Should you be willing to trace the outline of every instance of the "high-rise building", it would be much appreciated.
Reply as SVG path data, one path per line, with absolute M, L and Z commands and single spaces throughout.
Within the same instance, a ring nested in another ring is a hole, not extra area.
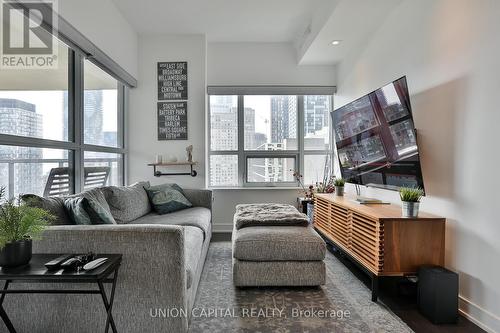
M 86 143 L 97 144 L 102 145 L 104 140 L 103 133 L 103 94 L 102 90 L 84 90 L 84 136 Z
M 256 149 L 257 147 L 255 144 L 255 111 L 253 108 L 247 107 L 244 110 L 244 143 L 245 149 Z
M 308 96 L 304 96 L 304 134 L 314 133 L 322 130 L 326 127 L 328 127 L 328 120 L 330 108 L 330 100 L 329 96 L 323 95 L 316 95 L 312 96 L 310 95 Z
M 211 128 L 211 136 L 212 150 L 237 150 L 237 135 L 238 131 L 237 114 L 237 107 L 233 105 L 232 96 L 212 96 L 210 104 Z
M 282 143 L 285 139 L 297 137 L 297 96 L 271 96 L 271 143 Z
M 40 193 L 42 190 L 38 182 L 33 183 L 32 180 L 42 177 L 43 172 L 41 163 L 31 163 L 32 160 L 41 159 L 44 157 L 41 149 L 29 147 L 11 146 L 0 146 L 0 165 L 7 170 L 0 172 L 0 186 L 4 186 L 8 189 L 10 184 L 13 188 L 14 193 L 8 193 L 9 196 L 22 193 Z M 16 99 L 12 99 L 0 98 L 0 133 L 5 134 L 29 137 L 36 137 L 41 138 L 43 133 L 42 115 L 36 113 L 36 105 Z M 13 164 L 8 165 L 9 162 Z
M 211 96 L 210 105 L 211 129 L 211 149 L 223 151 L 233 150 L 234 151 L 238 149 L 238 132 L 237 109 L 232 96 Z M 230 186 L 237 185 L 238 181 L 238 165 L 237 159 L 232 156 L 218 155 L 220 156 L 212 156 L 210 160 L 210 166 L 211 170 L 210 175 L 210 184 L 223 185 Z
M 109 132 L 106 135 L 103 131 L 103 90 L 84 90 L 84 133 L 85 143 L 90 144 L 105 145 L 111 139 L 110 137 L 114 132 Z M 63 125 L 64 123 L 63 134 L 64 140 L 68 140 L 68 112 L 63 112 L 64 116 Z M 65 90 L 63 97 L 63 109 L 68 109 L 68 94 Z M 116 137 L 112 140 L 116 141 Z

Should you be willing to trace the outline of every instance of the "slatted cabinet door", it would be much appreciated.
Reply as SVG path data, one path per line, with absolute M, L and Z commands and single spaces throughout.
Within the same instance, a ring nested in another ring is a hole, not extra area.
M 330 233 L 330 229 L 329 225 L 330 225 L 328 212 L 330 211 L 330 203 L 326 200 L 318 198 L 315 201 L 314 224 L 315 227 L 321 230 L 325 233 L 329 234 Z
M 383 234 L 383 224 L 379 222 L 379 220 L 370 218 L 356 212 L 351 211 L 351 250 L 358 259 L 361 262 L 369 269 L 373 272 L 382 272 L 383 270 L 384 253 L 383 248 L 384 241 Z
M 332 203 L 330 211 L 330 230 L 334 238 L 342 245 L 347 249 L 350 249 L 351 244 L 350 211 L 343 207 Z

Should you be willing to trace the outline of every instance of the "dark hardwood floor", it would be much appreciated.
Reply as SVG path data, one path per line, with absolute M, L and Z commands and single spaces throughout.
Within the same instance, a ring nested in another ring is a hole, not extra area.
M 459 320 L 457 324 L 447 325 L 435 325 L 419 313 L 417 306 L 417 286 L 406 278 L 394 277 L 384 277 L 379 280 L 379 299 L 393 311 L 397 315 L 411 328 L 418 333 L 467 333 L 486 332 L 476 325 L 462 316 L 459 316 Z M 328 250 L 332 253 L 359 279 L 370 289 L 371 284 L 370 277 L 360 269 L 347 258 L 341 255 L 329 245 Z
M 416 285 L 404 278 L 382 278 L 379 282 L 379 299 L 385 304 L 397 315 L 412 329 L 418 333 L 468 333 L 485 332 L 476 325 L 460 315 L 458 324 L 450 325 L 435 325 L 419 313 L 416 300 Z M 354 264 L 346 258 L 342 256 L 329 245 L 328 250 L 332 253 L 359 279 L 370 289 L 370 277 L 366 274 Z M 231 233 L 214 233 L 212 237 L 212 241 L 231 241 Z

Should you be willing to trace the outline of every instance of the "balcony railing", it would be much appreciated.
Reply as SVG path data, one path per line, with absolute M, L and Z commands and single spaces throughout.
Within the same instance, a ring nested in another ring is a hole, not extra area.
M 9 197 L 14 197 L 15 191 L 15 164 L 54 164 L 58 167 L 63 167 L 68 166 L 69 162 L 67 159 L 57 159 L 43 158 L 41 159 L 0 159 L 0 167 L 5 164 L 7 165 L 7 187 Z M 94 167 L 96 163 L 98 163 L 103 166 L 108 166 L 110 169 L 110 173 L 107 181 L 107 185 L 110 185 L 110 183 L 114 177 L 116 172 L 119 170 L 113 169 L 112 164 L 121 162 L 121 158 L 86 158 L 83 164 L 92 163 Z M 48 173 L 42 173 L 39 177 L 43 178 L 43 183 L 45 187 L 47 179 Z M 1 183 L 4 175 L 3 172 L 0 176 L 0 186 L 4 186 L 6 185 Z

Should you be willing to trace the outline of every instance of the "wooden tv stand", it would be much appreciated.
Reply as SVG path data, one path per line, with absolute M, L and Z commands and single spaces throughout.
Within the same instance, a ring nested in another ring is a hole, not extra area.
M 314 228 L 342 252 L 347 255 L 366 272 L 372 276 L 372 300 L 377 301 L 378 285 L 378 278 L 382 276 L 396 276 L 415 275 L 420 265 L 444 265 L 445 241 L 445 218 L 421 212 L 418 218 L 402 218 L 401 213 L 401 207 L 393 204 L 358 204 L 352 196 L 339 197 L 332 194 L 317 194 L 315 197 Z

